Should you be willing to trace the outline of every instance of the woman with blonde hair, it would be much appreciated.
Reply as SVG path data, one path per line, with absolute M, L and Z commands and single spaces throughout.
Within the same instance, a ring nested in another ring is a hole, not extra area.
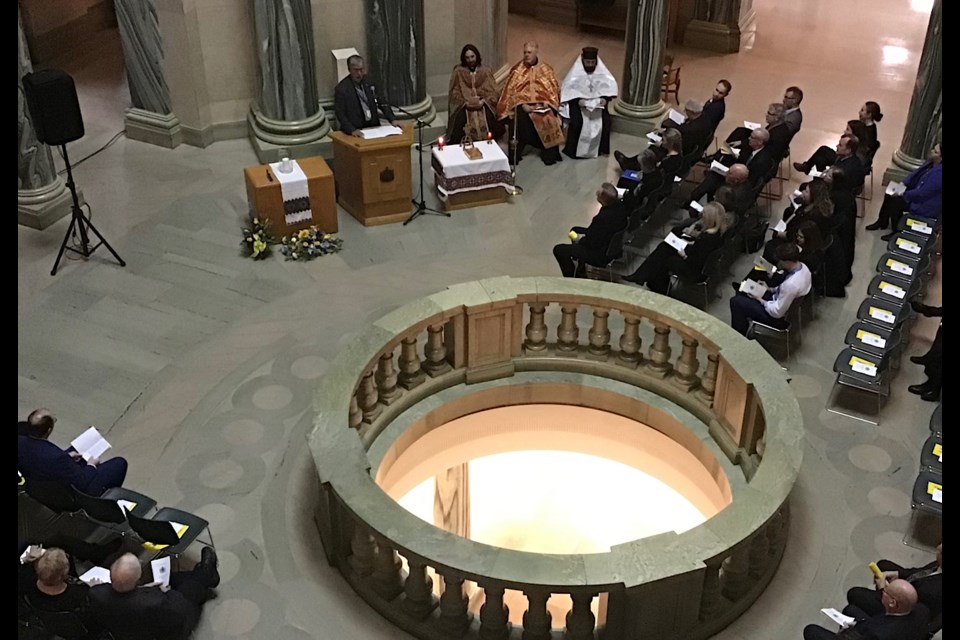
M 698 279 L 701 275 L 708 256 L 721 247 L 726 229 L 727 219 L 724 209 L 719 203 L 713 202 L 705 205 L 700 218 L 687 221 L 675 227 L 672 233 L 688 243 L 681 251 L 676 249 L 665 241 L 661 242 L 633 274 L 626 276 L 624 280 L 638 284 L 646 284 L 651 291 L 663 294 L 667 294 L 671 273 L 686 279 Z

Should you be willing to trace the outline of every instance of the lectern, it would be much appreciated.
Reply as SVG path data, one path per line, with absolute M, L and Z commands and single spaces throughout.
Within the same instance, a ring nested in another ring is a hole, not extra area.
M 259 216 L 270 220 L 273 232 L 279 237 L 315 225 L 327 233 L 337 233 L 338 227 L 333 175 L 323 158 L 311 157 L 296 160 L 307 177 L 311 217 L 293 222 L 288 222 L 286 218 L 282 191 L 280 183 L 267 164 L 244 168 L 249 206 L 252 212 Z
M 410 149 L 413 142 L 413 134 L 411 126 L 403 125 L 403 134 L 368 140 L 337 131 L 331 134 L 334 150 L 334 171 L 339 194 L 338 201 L 342 207 L 365 226 L 370 226 L 402 222 L 409 217 L 411 209 L 411 168 Z

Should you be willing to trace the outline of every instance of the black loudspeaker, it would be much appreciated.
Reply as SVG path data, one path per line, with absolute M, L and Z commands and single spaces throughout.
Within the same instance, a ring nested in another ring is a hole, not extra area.
M 22 80 L 27 103 L 39 141 L 52 146 L 59 146 L 79 139 L 84 136 L 84 126 L 74 81 L 70 75 L 63 71 L 55 69 L 49 69 L 26 74 Z

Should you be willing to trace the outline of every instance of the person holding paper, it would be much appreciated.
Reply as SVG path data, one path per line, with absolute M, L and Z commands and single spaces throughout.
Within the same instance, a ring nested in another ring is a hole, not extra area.
M 50 480 L 73 486 L 87 494 L 98 496 L 109 488 L 122 486 L 129 465 L 123 457 L 116 457 L 102 462 L 96 458 L 86 461 L 76 451 L 65 451 L 48 440 L 54 428 L 57 419 L 47 409 L 37 409 L 28 416 L 29 436 L 18 435 L 18 464 L 20 472 L 28 479 Z
M 890 582 L 881 594 L 883 609 L 882 613 L 872 616 L 850 605 L 844 608 L 844 614 L 856 620 L 849 633 L 843 631 L 835 633 L 818 625 L 807 625 L 803 631 L 803 640 L 831 640 L 845 638 L 856 638 L 864 640 L 923 640 L 928 636 L 927 627 L 930 616 L 925 606 L 917 606 L 917 592 L 908 581 L 898 579 Z
M 490 68 L 483 65 L 479 50 L 472 44 L 467 44 L 461 49 L 460 64 L 455 67 L 451 75 L 448 96 L 448 126 L 446 132 L 446 141 L 450 144 L 459 144 L 466 136 L 475 141 L 485 140 L 489 132 L 495 139 L 501 133 L 496 117 L 497 101 L 499 97 L 493 72 Z
M 766 110 L 764 129 L 770 134 L 766 145 L 777 162 L 784 156 L 792 138 L 793 134 L 784 121 L 784 106 L 780 103 L 771 103 Z M 730 146 L 744 148 L 749 137 L 754 128 L 743 126 L 734 129 L 725 140 Z
M 920 218 L 932 225 L 939 218 L 942 207 L 942 150 L 941 143 L 936 143 L 928 155 L 926 163 L 906 176 L 902 183 L 905 188 L 899 196 L 892 192 L 889 188 L 879 212 L 878 220 L 865 227 L 869 230 L 886 230 L 889 226 L 895 232 L 903 214 L 907 213 L 912 217 Z M 890 239 L 886 236 L 882 239 Z
M 874 155 L 879 147 L 875 122 L 872 117 L 883 118 L 876 102 L 869 102 L 861 108 L 859 119 L 848 121 L 843 135 L 856 136 L 859 142 L 857 154 L 866 167 L 871 166 Z M 814 168 L 821 172 L 835 163 L 837 158 L 835 150 L 827 146 L 820 146 L 806 162 L 793 162 L 793 168 L 801 173 L 808 174 Z M 875 110 L 867 111 L 867 105 L 875 105 Z
M 740 151 L 739 156 L 727 155 L 720 152 L 715 156 L 719 159 L 712 161 L 724 166 L 731 168 L 735 165 L 741 166 L 748 172 L 744 179 L 752 188 L 756 188 L 763 184 L 773 171 L 776 165 L 776 160 L 768 149 L 769 132 L 763 129 L 758 129 L 751 132 L 748 138 L 748 146 Z M 705 173 L 702 181 L 691 193 L 691 200 L 698 201 L 706 194 L 708 201 L 712 199 L 717 189 L 726 182 L 730 185 L 729 170 L 724 176 L 714 169 Z M 740 179 L 737 175 L 731 184 L 738 184 Z
M 347 60 L 348 75 L 336 85 L 334 93 L 334 108 L 342 133 L 360 136 L 359 129 L 380 126 L 379 110 L 391 125 L 400 126 L 388 102 L 384 100 L 366 74 L 365 60 L 360 55 L 352 55 Z
M 211 591 L 220 583 L 216 554 L 211 547 L 203 547 L 201 561 L 190 571 L 172 573 L 168 585 L 151 584 L 138 586 L 143 571 L 135 554 L 128 553 L 121 556 L 110 566 L 110 583 L 93 586 L 89 593 L 91 617 L 98 625 L 111 633 L 115 640 L 186 640 L 199 622 L 202 605 L 214 595 Z
M 652 149 L 647 148 L 639 156 L 640 172 L 638 176 L 639 184 L 623 176 L 618 186 L 629 189 L 622 199 L 630 216 L 639 208 L 644 206 L 650 196 L 664 186 L 664 178 L 659 169 L 657 155 Z M 647 215 L 651 214 L 653 209 L 648 209 Z
M 607 250 L 611 240 L 616 233 L 624 230 L 627 224 L 627 206 L 621 202 L 615 186 L 609 183 L 603 183 L 596 193 L 597 202 L 602 206 L 587 227 L 573 227 L 571 231 L 581 236 L 572 244 L 564 243 L 554 246 L 553 253 L 564 277 L 585 277 L 587 264 L 594 266 L 605 266 L 609 261 Z
M 730 299 L 731 327 L 742 335 L 746 335 L 751 319 L 777 328 L 785 328 L 787 324 L 785 317 L 795 300 L 808 294 L 812 286 L 810 269 L 800 261 L 800 250 L 795 244 L 787 243 L 778 247 L 776 255 L 778 268 L 784 272 L 782 281 L 778 286 L 768 289 L 763 297 L 755 297 L 741 292 L 736 294 Z
M 713 122 L 703 116 L 703 105 L 699 101 L 691 99 L 684 103 L 684 118 L 682 123 L 676 123 L 671 119 L 665 119 L 662 125 L 666 128 L 675 128 L 682 134 L 682 155 L 687 156 L 698 150 L 701 155 L 708 145 L 713 133 Z
M 683 137 L 677 128 L 667 128 L 655 133 L 651 132 L 647 137 L 654 143 L 647 147 L 657 155 L 658 161 L 665 180 L 672 180 L 679 172 L 682 166 Z M 639 154 L 634 156 L 627 156 L 618 150 L 614 152 L 614 156 L 622 171 L 639 170 Z
M 53 613 L 68 612 L 77 614 L 86 625 L 90 625 L 91 621 L 88 612 L 88 598 L 89 586 L 70 576 L 70 563 L 67 554 L 60 548 L 50 547 L 45 549 L 40 548 L 33 554 L 28 553 L 22 560 L 19 593 L 28 602 L 30 607 L 39 611 Z
M 565 139 L 559 114 L 560 102 L 560 85 L 551 66 L 538 58 L 539 44 L 528 40 L 523 47 L 523 59 L 512 67 L 506 80 L 497 105 L 497 115 L 499 120 L 508 120 L 511 138 L 516 128 L 517 146 L 511 159 L 520 162 L 525 146 L 529 144 L 541 150 L 541 159 L 545 165 L 552 165 L 562 160 L 559 150 Z
M 566 143 L 562 152 L 572 158 L 594 158 L 600 155 L 610 155 L 610 144 L 611 118 L 607 106 L 619 94 L 617 81 L 599 57 L 597 47 L 584 47 L 581 54 L 567 73 L 562 83 L 559 112 L 566 125 Z
M 867 615 L 871 616 L 883 614 L 884 610 L 882 599 L 883 592 L 890 582 L 897 579 L 905 580 L 912 584 L 917 593 L 919 602 L 927 607 L 932 620 L 939 618 L 942 612 L 942 543 L 936 546 L 936 559 L 922 567 L 906 568 L 886 559 L 877 561 L 876 565 L 881 574 L 874 576 L 874 588 L 854 587 L 847 592 L 847 600 L 850 605 L 856 607 Z
M 652 291 L 663 294 L 668 292 L 671 273 L 687 279 L 698 279 L 701 275 L 708 256 L 722 245 L 723 235 L 726 230 L 724 224 L 726 220 L 722 206 L 717 203 L 711 203 L 705 206 L 699 220 L 692 220 L 677 226 L 653 251 L 633 274 L 623 277 L 626 281 L 646 286 Z

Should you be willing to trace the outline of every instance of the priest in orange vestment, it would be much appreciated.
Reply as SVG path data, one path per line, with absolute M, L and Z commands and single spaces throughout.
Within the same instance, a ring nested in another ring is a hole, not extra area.
M 509 119 L 511 128 L 516 114 L 516 126 L 517 148 L 511 152 L 511 161 L 519 162 L 525 146 L 529 144 L 541 149 L 541 158 L 545 165 L 551 165 L 561 160 L 560 149 L 565 140 L 561 120 L 558 114 L 560 103 L 560 86 L 554 71 L 550 66 L 538 59 L 538 45 L 534 42 L 526 42 L 524 46 L 524 56 L 522 61 L 513 66 L 506 81 L 497 106 L 497 114 L 500 119 Z

